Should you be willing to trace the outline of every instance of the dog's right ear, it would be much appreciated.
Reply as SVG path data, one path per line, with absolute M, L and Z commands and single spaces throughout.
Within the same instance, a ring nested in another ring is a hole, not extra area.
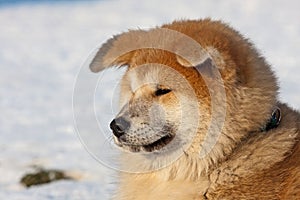
M 119 66 L 130 65 L 130 63 L 135 51 L 134 47 L 136 43 L 139 39 L 142 36 L 143 32 L 142 30 L 132 30 L 127 32 L 117 35 L 110 39 L 105 42 L 100 48 L 93 59 L 89 66 L 92 72 L 98 72 L 108 67 L 115 66 Z

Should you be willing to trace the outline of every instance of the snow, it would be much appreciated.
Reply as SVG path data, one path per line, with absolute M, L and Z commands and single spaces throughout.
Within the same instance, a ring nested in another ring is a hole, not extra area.
M 272 65 L 279 79 L 281 87 L 280 98 L 296 109 L 300 107 L 300 88 L 298 82 L 300 70 L 298 66 L 300 62 L 299 54 L 300 50 L 300 3 L 296 0 L 285 2 L 278 0 L 204 0 L 200 1 L 192 0 L 162 1 L 115 0 L 113 1 L 64 1 L 52 3 L 48 1 L 39 2 L 33 1 L 0 4 L 0 110 L 0 199 L 20 200 L 27 199 L 107 199 L 114 189 L 114 177 L 115 171 L 97 161 L 89 154 L 81 143 L 74 128 L 72 105 L 73 86 L 81 65 L 92 50 L 114 34 L 134 28 L 147 28 L 184 18 L 193 19 L 208 17 L 225 20 L 246 36 L 250 38 Z M 33 171 L 34 166 L 39 166 L 65 170 L 74 174 L 78 177 L 78 181 L 60 181 L 49 184 L 37 186 L 26 189 L 19 184 L 20 178 L 27 172 Z M 109 121 L 114 113 L 106 110 L 111 106 L 111 96 L 119 76 L 110 70 L 109 80 L 102 82 L 101 88 L 102 94 L 96 98 L 102 103 L 97 108 L 104 115 L 98 114 L 99 119 L 106 132 Z M 97 141 L 91 137 L 86 139 L 92 141 L 97 145 Z M 106 153 L 104 148 L 99 156 Z

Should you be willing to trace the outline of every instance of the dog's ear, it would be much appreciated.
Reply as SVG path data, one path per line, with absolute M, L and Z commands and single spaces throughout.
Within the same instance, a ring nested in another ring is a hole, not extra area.
M 137 31 L 130 31 L 117 35 L 112 38 L 108 40 L 101 46 L 90 64 L 90 68 L 92 72 L 98 72 L 108 67 L 115 66 L 120 66 L 129 65 L 134 54 L 134 48 L 132 48 L 137 41 L 141 36 L 144 32 L 140 30 L 135 30 Z
M 224 62 L 221 56 L 217 50 L 211 47 L 207 47 L 206 49 L 198 52 L 196 51 L 192 51 L 188 54 L 187 59 L 182 57 L 176 54 L 177 62 L 180 64 L 185 67 L 193 67 L 202 75 L 203 75 L 207 77 L 214 78 L 218 69 L 220 73 L 224 67 Z
M 206 77 L 215 78 L 216 74 L 217 67 L 216 66 L 211 58 L 207 58 L 205 61 L 195 66 L 195 67 L 200 74 L 206 76 Z

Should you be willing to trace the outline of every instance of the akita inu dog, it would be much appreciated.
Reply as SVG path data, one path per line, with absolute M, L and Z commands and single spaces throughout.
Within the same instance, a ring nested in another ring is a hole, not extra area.
M 131 30 L 109 39 L 99 50 L 90 65 L 92 71 L 97 72 L 111 66 L 125 66 L 127 70 L 121 81 L 121 111 L 110 124 L 116 145 L 124 149 L 124 155 L 120 156 L 122 167 L 131 173 L 120 172 L 120 186 L 115 198 L 119 200 L 172 199 L 176 200 L 185 199 L 296 199 L 300 199 L 300 151 L 299 138 L 300 114 L 278 100 L 278 87 L 276 79 L 268 64 L 250 42 L 230 27 L 221 21 L 204 20 L 178 21 L 148 30 Z

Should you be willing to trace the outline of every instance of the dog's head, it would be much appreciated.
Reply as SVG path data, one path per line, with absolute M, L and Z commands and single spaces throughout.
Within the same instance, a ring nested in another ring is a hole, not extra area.
M 189 79 L 186 74 L 182 74 L 176 68 L 180 69 L 182 66 L 175 62 L 163 63 L 158 60 L 155 55 L 152 59 L 150 54 L 165 56 L 168 58 L 174 56 L 169 53 L 159 50 L 142 50 L 142 52 L 136 52 L 135 59 L 144 59 L 143 56 L 147 55 L 147 63 L 136 61 L 136 66 L 129 67 L 121 82 L 121 110 L 114 120 L 111 122 L 110 126 L 115 137 L 116 144 L 133 152 L 143 151 L 150 152 L 168 150 L 186 145 L 196 132 L 197 123 L 199 122 L 198 103 L 195 92 L 189 82 Z M 188 75 L 197 76 L 197 72 L 191 68 Z
M 267 120 L 276 99 L 276 81 L 269 67 L 253 48 L 243 37 L 226 25 L 220 22 L 213 22 L 209 20 L 201 21 L 182 21 L 146 31 L 140 30 L 127 32 L 116 36 L 106 42 L 99 50 L 90 66 L 92 72 L 97 72 L 111 66 L 125 66 L 127 70 L 121 81 L 121 87 L 120 112 L 110 124 L 117 145 L 132 152 L 158 152 L 168 150 L 191 148 L 198 153 L 205 147 L 203 143 L 206 139 L 210 145 L 217 145 L 215 154 L 227 154 L 249 131 L 256 130 Z M 230 135 L 227 134 L 231 129 L 235 130 Z M 259 100 L 260 96 L 264 96 L 263 100 Z M 214 142 L 210 140 L 219 140 Z

